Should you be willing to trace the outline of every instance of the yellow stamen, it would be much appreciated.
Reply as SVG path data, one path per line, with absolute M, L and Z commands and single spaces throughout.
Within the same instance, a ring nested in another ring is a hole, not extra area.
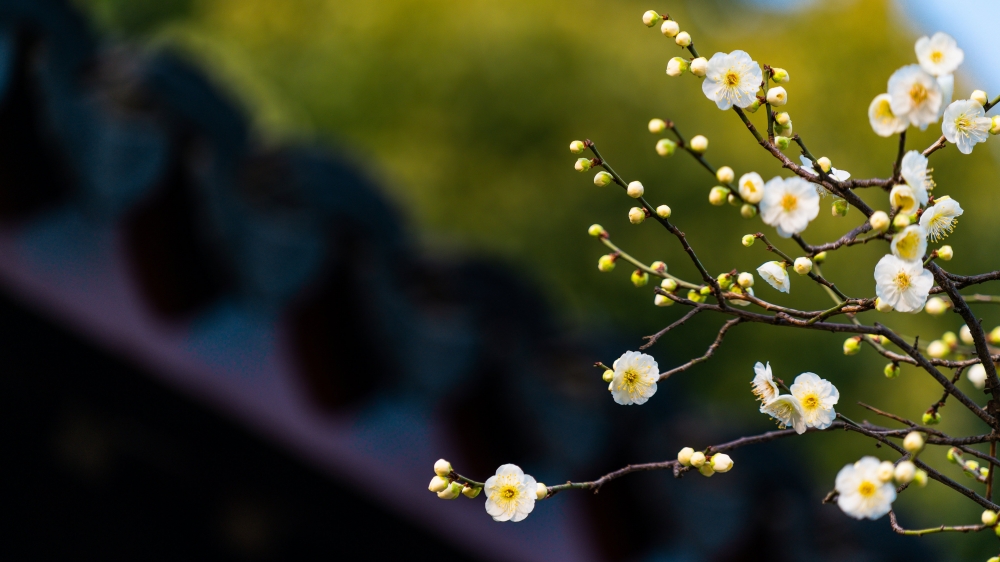
M 820 404 L 819 398 L 814 394 L 810 394 L 800 401 L 804 409 L 811 410 L 818 408 Z
M 894 277 L 894 282 L 897 287 L 899 291 L 905 291 L 910 285 L 911 281 L 910 276 L 905 272 L 901 271 Z
M 859 494 L 866 498 L 868 498 L 874 495 L 877 488 L 873 482 L 867 481 L 862 481 L 858 488 Z
M 918 105 L 924 102 L 928 98 L 929 93 L 923 84 L 916 83 L 910 88 L 909 95 L 914 104 Z
M 740 82 L 740 78 L 739 74 L 732 70 L 728 70 L 724 78 L 724 82 L 727 87 L 732 87 L 737 86 Z
M 943 58 L 943 53 L 939 51 L 933 51 L 930 56 L 932 62 L 936 63 L 940 63 Z
M 783 209 L 787 212 L 793 211 L 797 208 L 798 200 L 796 196 L 787 192 L 781 199 L 781 205 Z

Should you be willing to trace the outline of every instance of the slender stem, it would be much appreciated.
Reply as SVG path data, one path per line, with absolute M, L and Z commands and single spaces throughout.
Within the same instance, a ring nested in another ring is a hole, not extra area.
M 600 241 L 619 256 L 616 256 L 627 261 L 639 269 L 650 275 L 662 278 L 667 278 L 672 279 L 677 282 L 678 286 L 696 290 L 701 288 L 701 286 L 683 280 L 675 276 L 664 271 L 655 270 L 644 264 L 629 254 L 620 249 L 618 246 L 611 242 L 609 238 L 601 236 Z
M 988 528 L 986 525 L 981 525 L 948 526 L 942 525 L 939 527 L 917 530 L 906 530 L 899 525 L 894 511 L 889 510 L 890 521 L 890 525 L 895 532 L 902 535 L 915 536 L 920 536 L 928 534 L 943 532 L 960 532 L 965 533 L 982 531 Z
M 905 130 L 899 134 L 899 145 L 897 157 L 894 163 L 892 171 L 892 177 L 893 181 L 897 181 L 900 177 L 901 171 L 901 163 L 905 153 L 906 133 Z
M 481 488 L 486 485 L 482 482 L 478 482 L 454 472 L 448 475 L 452 480 L 466 484 L 472 487 L 477 487 Z

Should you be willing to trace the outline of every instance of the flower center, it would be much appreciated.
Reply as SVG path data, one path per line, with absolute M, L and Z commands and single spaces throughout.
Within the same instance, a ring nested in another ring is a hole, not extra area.
M 943 53 L 940 51 L 933 51 L 930 56 L 931 61 L 935 63 L 936 64 L 941 62 L 943 58 Z
M 727 87 L 733 87 L 737 86 L 740 82 L 740 77 L 738 73 L 732 70 L 728 70 L 724 78 L 724 82 Z
M 862 481 L 858 487 L 858 493 L 865 498 L 870 498 L 875 494 L 876 488 L 875 484 L 866 480 Z
M 796 196 L 787 192 L 781 199 L 781 205 L 784 210 L 788 212 L 794 211 L 797 207 L 798 200 Z
M 916 256 L 915 253 L 919 244 L 919 234 L 908 234 L 897 242 L 897 250 L 904 259 L 915 259 L 921 256 Z
M 505 499 L 509 500 L 515 498 L 517 494 L 516 488 L 512 486 L 504 486 L 500 492 L 500 496 Z
M 818 396 L 814 394 L 810 394 L 805 397 L 801 402 L 804 409 L 811 410 L 818 408 L 820 403 Z
M 891 103 L 887 100 L 883 100 L 876 108 L 876 116 L 881 119 L 891 119 L 895 117 L 891 109 Z
M 909 94 L 913 103 L 918 105 L 922 103 L 926 100 L 928 96 L 928 92 L 924 85 L 919 83 L 915 83 L 910 89 Z
M 971 120 L 966 114 L 962 114 L 955 119 L 955 124 L 956 128 L 960 131 L 966 131 L 973 128 L 972 118 Z
M 904 291 L 910 286 L 911 280 L 909 275 L 905 271 L 901 271 L 894 277 L 894 282 L 897 287 L 899 291 Z

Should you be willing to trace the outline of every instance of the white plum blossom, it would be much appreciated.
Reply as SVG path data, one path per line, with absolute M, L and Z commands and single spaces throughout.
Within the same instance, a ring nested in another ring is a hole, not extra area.
M 987 374 L 984 366 L 980 363 L 970 367 L 967 372 L 967 378 L 977 389 L 981 390 L 985 388 L 987 378 Z
M 947 196 L 944 196 L 936 200 L 934 205 L 926 209 L 921 216 L 919 224 L 926 230 L 928 236 L 933 243 L 948 236 L 954 229 L 958 217 L 964 212 L 958 202 Z
M 797 434 L 803 434 L 807 429 L 807 427 L 801 405 L 795 397 L 789 394 L 780 395 L 763 405 L 761 411 L 778 421 L 780 428 L 791 427 L 795 430 Z
M 484 488 L 487 498 L 485 506 L 487 512 L 496 521 L 510 521 L 517 522 L 526 518 L 535 507 L 537 483 L 532 476 L 524 474 L 521 468 L 513 464 L 504 464 L 498 468 L 495 475 L 486 480 Z
M 885 303 L 900 312 L 919 312 L 924 305 L 934 282 L 932 273 L 924 269 L 921 261 L 907 261 L 890 254 L 884 256 L 877 264 L 874 273 L 876 284 L 876 295 Z
M 656 392 L 659 375 L 658 365 L 650 355 L 632 351 L 627 351 L 613 363 L 614 376 L 609 387 L 616 403 L 624 405 L 643 404 Z
M 964 59 L 964 51 L 958 47 L 956 41 L 949 35 L 942 32 L 938 32 L 929 38 L 925 36 L 918 39 L 915 45 L 915 50 L 920 66 L 927 72 L 935 76 L 951 75 L 960 66 Z
M 902 215 L 913 215 L 918 209 L 920 204 L 912 188 L 906 184 L 898 184 L 892 187 L 889 198 L 891 206 L 895 209 Z
M 923 129 L 938 120 L 943 102 L 943 93 L 937 79 L 915 64 L 902 67 L 892 74 L 888 82 L 888 93 L 891 98 L 891 109 L 893 113 L 901 118 L 907 119 L 910 123 Z
M 912 150 L 906 153 L 901 162 L 901 174 L 906 184 L 912 189 L 914 197 L 920 206 L 926 205 L 928 201 L 930 191 L 934 188 L 935 184 L 930 174 L 931 170 L 928 167 L 928 159 L 920 151 Z
M 754 365 L 755 376 L 751 383 L 753 387 L 752 392 L 761 403 L 760 412 L 765 413 L 765 405 L 779 395 L 779 390 L 773 378 L 769 362 L 765 365 L 759 362 Z
M 759 203 L 763 197 L 764 193 L 764 181 L 758 173 L 754 172 L 749 172 L 741 176 L 738 183 L 738 190 L 741 198 L 746 202 L 752 204 Z
M 742 50 L 736 50 L 728 54 L 722 53 L 715 53 L 708 62 L 704 80 L 702 86 L 703 92 L 708 98 L 716 103 L 719 109 L 728 110 L 734 105 L 741 108 L 745 108 L 751 105 L 756 99 L 756 94 L 762 82 L 762 73 L 758 63 Z
M 948 142 L 954 143 L 962 154 L 970 154 L 977 143 L 985 142 L 989 136 L 992 120 L 985 116 L 984 106 L 973 100 L 959 100 L 948 105 L 944 113 L 942 124 L 942 131 Z
M 796 377 L 795 381 L 789 388 L 792 394 L 799 402 L 805 424 L 816 429 L 825 429 L 831 425 L 837 415 L 833 407 L 839 400 L 839 392 L 834 385 L 825 379 L 820 378 L 817 374 L 806 372 Z
M 803 178 L 795 177 L 784 179 L 780 177 L 774 177 L 765 184 L 764 195 L 760 203 L 760 215 L 764 223 L 776 227 L 779 236 L 788 238 L 805 230 L 809 222 L 818 216 L 820 197 L 815 188 Z
M 871 126 L 876 134 L 883 137 L 888 137 L 901 132 L 905 131 L 909 124 L 908 118 L 898 116 L 892 111 L 891 100 L 891 95 L 884 93 L 875 97 L 869 106 L 868 113 Z
M 878 519 L 890 511 L 892 502 L 896 499 L 896 490 L 891 481 L 885 482 L 879 478 L 880 461 L 876 458 L 871 456 L 866 456 L 855 463 L 844 466 L 838 473 L 835 483 L 835 489 L 838 493 L 838 505 L 847 515 L 856 519 Z
M 812 175 L 817 175 L 813 162 L 803 155 L 800 155 L 801 168 Z M 831 167 L 829 175 L 842 182 L 845 181 L 851 177 L 850 173 L 846 171 Z M 827 191 L 821 186 L 816 186 L 817 191 L 822 197 Z
M 758 274 L 769 284 L 775 289 L 788 294 L 790 290 L 790 282 L 784 262 L 774 261 L 763 263 L 757 270 Z
M 927 248 L 927 233 L 923 226 L 917 225 L 910 225 L 893 236 L 891 243 L 891 250 L 893 255 L 903 260 L 910 261 L 921 260 L 926 252 Z

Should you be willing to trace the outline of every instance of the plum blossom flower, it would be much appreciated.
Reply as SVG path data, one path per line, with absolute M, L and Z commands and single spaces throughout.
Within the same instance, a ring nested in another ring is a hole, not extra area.
M 790 281 L 786 270 L 786 266 L 784 262 L 774 261 L 763 263 L 757 270 L 758 274 L 769 284 L 775 289 L 788 294 L 790 290 Z
M 866 456 L 855 463 L 844 466 L 839 472 L 836 478 L 835 488 L 838 493 L 838 506 L 849 516 L 856 519 L 878 519 L 890 511 L 892 502 L 896 499 L 896 490 L 891 481 L 884 481 L 879 478 L 880 461 L 876 458 L 871 456 Z
M 868 110 L 868 114 L 871 126 L 876 134 L 883 137 L 888 137 L 894 134 L 905 131 L 909 124 L 908 118 L 898 116 L 892 111 L 891 102 L 891 95 L 884 93 L 875 97 L 869 106 Z
M 893 255 L 900 259 L 908 261 L 921 260 L 926 252 L 927 248 L 927 233 L 923 226 L 917 225 L 910 225 L 893 236 L 891 243 L 891 250 Z
M 899 69 L 892 74 L 888 82 L 888 93 L 891 98 L 891 109 L 893 114 L 906 119 L 912 124 L 919 127 L 923 130 L 930 124 L 936 122 L 939 117 L 943 99 L 943 93 L 937 80 L 918 65 L 908 65 Z
M 782 428 L 791 427 L 795 430 L 797 434 L 803 434 L 807 428 L 802 407 L 798 399 L 789 394 L 780 395 L 763 405 L 762 412 L 769 415 L 777 421 Z
M 958 217 L 964 212 L 959 203 L 948 196 L 944 196 L 936 200 L 934 205 L 926 209 L 921 216 L 919 224 L 926 230 L 928 236 L 933 243 L 948 236 L 954 229 Z
M 912 150 L 905 154 L 901 162 L 901 174 L 905 182 L 912 190 L 915 199 L 920 206 L 926 205 L 928 201 L 929 193 L 934 188 L 935 184 L 930 174 L 932 170 L 928 168 L 928 158 L 918 151 Z
M 915 47 L 916 54 L 921 68 L 932 75 L 937 76 L 950 75 L 960 66 L 964 59 L 964 51 L 958 47 L 954 38 L 944 32 L 937 32 L 931 37 L 924 36 L 917 40 Z
M 495 475 L 486 480 L 484 488 L 487 498 L 485 506 L 487 512 L 496 521 L 510 521 L 517 522 L 526 518 L 535 507 L 537 483 L 532 476 L 524 474 L 521 468 L 513 464 L 504 464 L 498 468 Z
M 776 227 L 779 236 L 788 238 L 805 230 L 809 223 L 818 215 L 820 197 L 815 188 L 805 180 L 799 177 L 784 179 L 780 177 L 774 177 L 765 184 L 764 195 L 760 203 L 760 212 L 762 220 L 767 224 Z
M 752 204 L 759 203 L 763 197 L 764 193 L 764 181 L 758 173 L 754 172 L 749 172 L 741 176 L 738 183 L 738 190 L 741 198 L 746 202 Z
M 627 351 L 613 363 L 614 376 L 610 384 L 610 389 L 615 402 L 622 405 L 643 404 L 656 392 L 659 375 L 658 365 L 650 355 L 632 351 Z
M 976 364 L 970 367 L 966 375 L 968 379 L 976 388 L 980 390 L 984 389 L 987 379 L 987 374 L 984 366 L 981 364 Z
M 942 124 L 942 131 L 947 141 L 955 144 L 960 152 L 964 154 L 970 154 L 977 143 L 985 142 L 988 138 L 992 120 L 986 116 L 983 106 L 974 100 L 959 100 L 948 105 L 944 113 Z
M 719 109 L 728 110 L 734 105 L 741 108 L 745 108 L 751 105 L 756 99 L 756 94 L 762 82 L 762 73 L 759 65 L 745 52 L 741 50 L 736 50 L 728 54 L 719 52 L 714 54 L 708 62 L 704 80 L 702 86 L 703 92 L 708 98 L 716 103 Z
M 792 396 L 797 399 L 801 407 L 803 419 L 806 426 L 824 430 L 831 425 L 836 416 L 834 406 L 839 400 L 839 392 L 834 385 L 825 379 L 821 378 L 815 374 L 807 372 L 797 376 L 794 383 L 789 387 Z
M 899 312 L 919 312 L 925 304 L 930 290 L 934 282 L 932 273 L 924 269 L 920 261 L 907 261 L 890 254 L 884 256 L 877 264 L 874 273 L 876 284 L 876 294 L 881 301 Z
M 765 405 L 779 395 L 779 390 L 773 379 L 769 362 L 765 365 L 759 362 L 754 365 L 755 376 L 751 383 L 753 387 L 752 392 L 761 403 L 760 412 L 765 413 Z

